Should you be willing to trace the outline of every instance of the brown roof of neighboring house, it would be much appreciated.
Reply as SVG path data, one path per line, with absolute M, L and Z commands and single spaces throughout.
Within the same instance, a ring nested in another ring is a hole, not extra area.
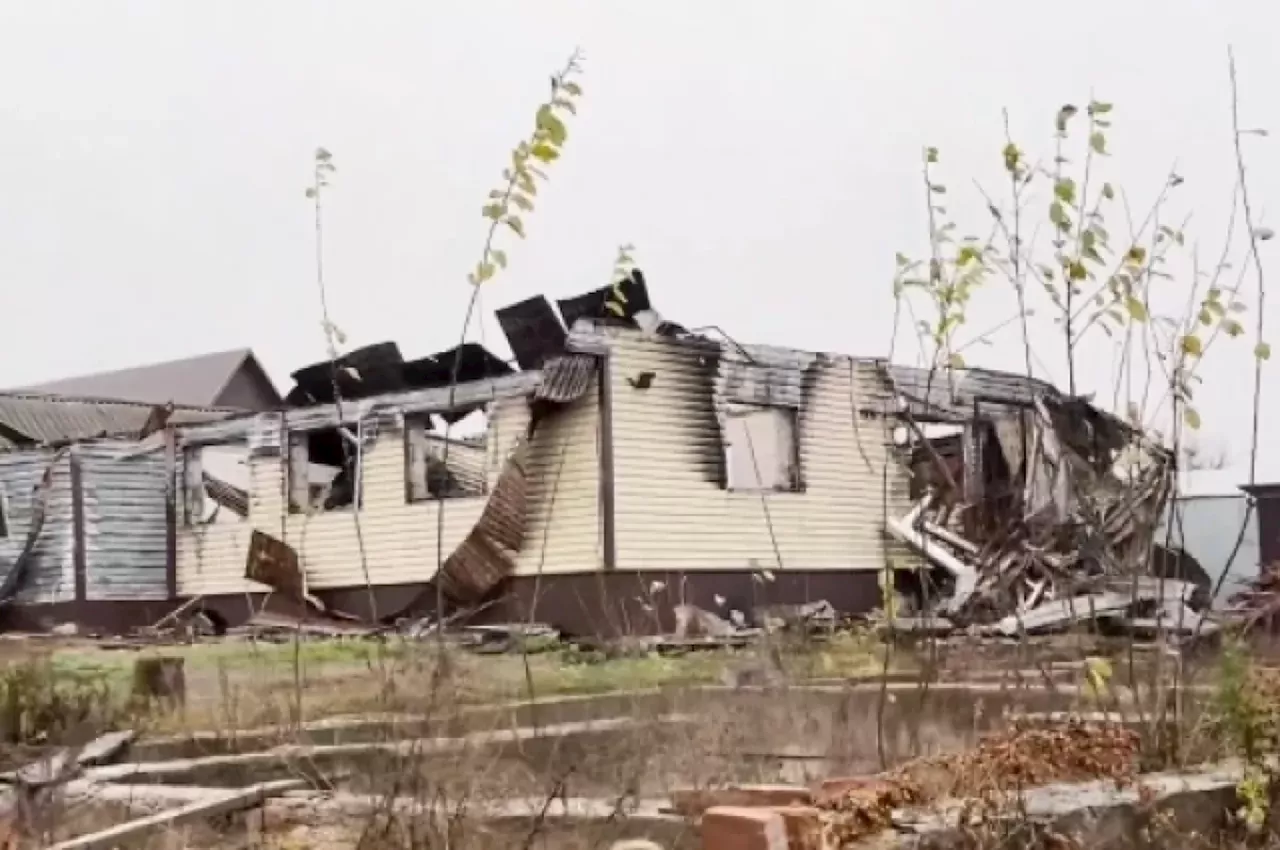
M 99 400 L 108 399 L 155 404 L 173 403 L 180 406 L 195 407 L 219 407 L 219 398 L 231 380 L 246 364 L 267 376 L 250 349 L 242 348 L 141 366 L 62 379 L 19 389 L 15 393 L 66 396 Z

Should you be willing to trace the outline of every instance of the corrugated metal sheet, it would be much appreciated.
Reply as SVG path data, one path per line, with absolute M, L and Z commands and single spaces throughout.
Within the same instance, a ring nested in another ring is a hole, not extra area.
M 74 601 L 74 549 L 69 457 L 64 453 L 59 457 L 54 450 L 31 450 L 0 454 L 0 496 L 7 507 L 8 535 L 0 539 L 0 573 L 7 574 L 13 567 L 25 544 L 31 522 L 37 485 L 50 463 L 56 461 L 47 500 L 44 523 L 36 543 L 33 562 L 29 568 L 25 583 L 15 599 L 18 605 Z
M 84 499 L 86 595 L 89 600 L 153 600 L 166 598 L 166 497 L 165 460 L 162 453 L 137 454 L 134 442 L 95 442 L 77 445 L 71 450 L 79 458 Z
M 549 358 L 542 366 L 542 381 L 535 394 L 535 398 L 560 403 L 568 403 L 581 397 L 590 388 L 597 367 L 598 359 L 592 355 L 582 354 L 569 354 Z
M 0 393 L 0 424 L 29 438 L 37 444 L 54 443 L 128 434 L 135 435 L 146 422 L 153 408 L 145 404 L 10 393 Z M 176 408 L 170 421 L 176 424 L 192 424 L 225 419 L 231 412 L 207 409 Z
M 475 526 L 460 545 L 445 559 L 439 583 L 443 592 L 455 601 L 467 603 L 477 602 L 515 570 L 514 554 L 521 549 L 525 541 L 528 506 L 528 479 L 526 473 L 526 461 L 529 454 L 527 442 L 522 441 L 509 456 Z
M 890 435 L 884 417 L 862 415 L 861 410 L 884 410 L 890 396 L 874 362 L 825 355 L 810 370 L 797 425 L 803 492 L 759 494 L 727 491 L 721 487 L 722 449 L 714 392 L 719 369 L 681 341 L 646 337 L 636 332 L 610 331 L 613 409 L 618 569 L 780 569 L 845 569 L 881 569 L 887 557 L 881 528 L 885 511 L 901 515 L 909 509 L 906 471 L 888 456 Z M 655 374 L 649 389 L 639 389 L 626 379 L 646 370 Z M 882 473 L 888 459 L 889 492 L 882 492 Z
M 447 457 L 447 468 L 460 485 L 470 493 L 481 494 L 487 491 L 487 452 L 484 443 L 478 444 L 451 439 Z M 437 459 L 445 459 L 445 442 L 442 436 L 428 433 L 427 438 L 428 451 Z
M 818 359 L 816 354 L 768 346 L 748 346 L 727 342 L 723 345 L 719 363 L 719 390 L 724 399 L 735 402 L 771 406 L 783 406 L 798 409 L 804 406 L 805 375 Z
M 930 370 L 888 363 L 884 368 L 897 393 L 906 399 L 916 416 L 957 421 L 972 419 L 975 401 L 987 412 L 1011 408 L 1024 409 L 1041 395 L 1055 396 L 1059 394 L 1052 384 L 1023 375 L 980 369 L 954 370 Z
M 219 506 L 231 511 L 240 518 L 248 518 L 249 500 L 247 491 L 238 488 L 207 473 L 202 473 L 202 482 L 209 497 Z

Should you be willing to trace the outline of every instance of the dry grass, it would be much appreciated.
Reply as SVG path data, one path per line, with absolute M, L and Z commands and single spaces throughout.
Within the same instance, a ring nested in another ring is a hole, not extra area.
M 1008 725 L 1008 711 L 1042 710 L 1043 691 L 1002 692 L 988 681 L 978 702 L 963 686 L 934 684 L 926 694 L 910 681 L 891 688 L 885 740 L 877 741 L 876 710 L 881 693 L 875 684 L 733 691 L 692 687 L 721 681 L 726 670 L 760 663 L 766 651 L 717 651 L 604 660 L 560 650 L 531 655 L 479 656 L 456 650 L 441 655 L 435 643 L 320 641 L 293 645 L 229 643 L 141 651 L 184 656 L 190 693 L 186 711 L 116 716 L 113 722 L 141 722 L 150 734 L 281 725 L 275 737 L 253 748 L 304 740 L 296 722 L 338 715 L 403 713 L 417 716 L 412 732 L 386 725 L 362 740 L 398 746 L 321 764 L 301 749 L 279 758 L 271 775 L 309 777 L 313 788 L 336 784 L 332 796 L 270 803 L 254 847 L 506 847 L 593 848 L 651 829 L 621 817 L 567 822 L 557 799 L 582 798 L 622 811 L 680 788 L 712 788 L 740 782 L 796 781 L 792 765 L 817 761 L 814 777 L 874 768 L 880 744 L 892 762 L 910 761 L 882 777 L 883 782 L 831 804 L 831 817 L 851 838 L 884 827 L 891 807 L 959 794 L 982 794 L 1056 781 L 1131 776 L 1136 766 L 1137 736 L 1118 728 L 1020 729 L 977 743 L 981 734 Z M 883 660 L 863 637 L 849 637 L 824 645 L 785 648 L 783 664 L 795 682 L 811 676 L 832 680 L 878 672 Z M 108 651 L 70 642 L 24 663 L 40 666 L 58 681 L 93 675 L 122 688 L 137 652 Z M 175 831 L 140 845 L 159 848 L 248 846 L 242 817 Z M 580 731 L 562 738 L 501 738 L 515 726 L 555 727 L 589 704 L 591 716 L 653 721 L 663 715 L 679 715 L 668 722 Z M 94 804 L 65 814 L 76 831 L 122 819 L 119 809 Z M 530 696 L 530 679 L 537 698 L 606 693 L 609 699 L 515 708 L 501 705 Z M 526 800 L 523 816 L 494 820 L 494 801 Z M 696 846 L 696 835 L 663 832 L 666 846 Z M 443 737 L 461 742 L 445 748 L 407 741 Z M 236 774 L 227 784 L 239 785 L 267 777 Z M 1089 708 L 1077 702 L 1060 708 Z

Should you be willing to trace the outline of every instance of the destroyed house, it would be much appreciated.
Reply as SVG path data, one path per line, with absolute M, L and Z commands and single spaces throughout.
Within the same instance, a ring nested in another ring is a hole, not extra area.
M 1046 606 L 1036 622 L 1053 627 L 1068 596 L 1102 590 L 1125 569 L 1149 570 L 1150 530 L 1168 495 L 1169 455 L 1091 404 L 1024 377 L 981 370 L 919 370 L 874 359 L 739 343 L 720 333 L 691 332 L 656 315 L 639 273 L 617 285 L 552 305 L 540 296 L 497 311 L 514 355 L 514 366 L 473 343 L 409 361 L 392 342 L 369 346 L 296 371 L 286 408 L 192 421 L 149 422 L 133 439 L 40 448 L 0 472 L 11 501 L 0 525 L 0 555 L 8 617 L 69 613 L 47 607 L 76 601 L 79 620 L 100 599 L 130 601 L 111 610 L 144 626 L 160 600 L 168 610 L 199 611 L 216 629 L 282 613 L 330 621 L 390 622 L 445 613 L 479 622 L 544 622 L 572 635 L 668 632 L 692 605 L 731 621 L 763 622 L 769 607 L 821 602 L 839 614 L 863 614 L 886 604 L 885 577 L 892 573 L 895 614 L 927 605 L 964 625 L 1003 627 L 1009 611 Z M 101 495 L 102 484 L 128 472 L 124 501 Z M 1150 461 L 1116 474 L 1134 446 Z
M 19 393 L 0 393 L 0 629 L 44 629 L 56 623 L 73 622 L 92 630 L 113 632 L 151 621 L 171 607 L 176 590 L 167 543 L 167 470 L 162 449 L 167 425 L 174 422 L 196 423 L 224 419 L 231 411 L 197 408 L 155 407 L 149 404 Z
M 880 575 L 887 562 L 883 517 L 907 511 L 907 472 L 892 448 L 893 396 L 880 361 L 733 343 L 650 324 L 650 328 L 580 317 L 548 357 L 523 357 L 528 368 L 430 388 L 370 395 L 336 405 L 325 403 L 209 425 L 177 428 L 176 441 L 183 479 L 176 544 L 178 591 L 229 623 L 242 621 L 269 588 L 246 578 L 246 560 L 256 534 L 272 536 L 295 550 L 306 593 L 328 609 L 380 620 L 435 611 L 437 586 L 450 607 L 474 607 L 488 620 L 538 620 L 576 634 L 669 630 L 673 606 L 685 602 L 713 610 L 749 612 L 764 604 L 828 600 L 839 612 L 864 612 L 880 605 Z M 227 464 L 232 456 L 247 510 L 213 512 L 206 473 L 211 463 Z M 461 415 L 484 409 L 488 426 L 478 441 L 445 445 L 440 417 Z M 344 453 L 356 462 L 338 499 L 335 469 Z M 369 381 L 377 369 L 342 369 L 343 381 Z M 329 379 L 291 397 L 324 395 Z M 509 330 L 518 360 L 525 345 Z
M 1132 554 L 1151 543 L 1115 473 L 1120 455 L 1144 440 L 1114 418 L 1037 380 L 985 370 L 919 370 L 873 359 L 756 345 L 687 330 L 656 315 L 639 273 L 624 283 L 552 305 L 540 297 L 497 311 L 520 372 L 474 344 L 407 363 L 389 343 L 297 371 L 289 410 L 175 429 L 177 591 L 226 624 L 242 622 L 272 600 L 381 622 L 446 610 L 487 621 L 539 621 L 576 635 L 669 631 L 682 605 L 758 621 L 768 606 L 826 602 L 839 614 L 861 614 L 883 605 L 885 570 L 893 570 L 895 591 L 913 608 L 929 593 L 961 622 L 990 622 L 1014 606 L 1054 603 L 1080 590 L 1069 577 L 1041 580 L 1058 569 L 1076 570 L 1083 588 L 1112 576 L 1112 561 L 1070 547 L 1098 529 L 1081 505 L 1098 506 L 1108 539 Z M 1141 477 L 1142 505 L 1159 510 L 1167 493 L 1164 454 L 1155 450 Z M 478 415 L 483 410 L 486 428 L 468 440 L 446 439 L 444 423 Z M 1067 489 L 1086 483 L 1101 500 L 1079 498 Z

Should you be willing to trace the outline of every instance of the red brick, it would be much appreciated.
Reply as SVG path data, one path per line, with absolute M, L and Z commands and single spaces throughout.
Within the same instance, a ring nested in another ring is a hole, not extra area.
M 710 808 L 704 813 L 701 822 L 702 850 L 788 850 L 788 840 L 785 822 L 782 816 L 775 811 L 765 808 L 723 807 Z
M 737 807 L 802 806 L 813 804 L 813 793 L 807 787 L 787 785 L 736 785 L 725 788 L 711 789 L 680 789 L 670 793 L 674 811 L 687 817 L 697 817 L 709 808 L 722 806 Z
M 789 850 L 824 850 L 821 815 L 818 809 L 811 806 L 785 806 L 771 807 L 770 810 L 782 817 L 788 839 Z

